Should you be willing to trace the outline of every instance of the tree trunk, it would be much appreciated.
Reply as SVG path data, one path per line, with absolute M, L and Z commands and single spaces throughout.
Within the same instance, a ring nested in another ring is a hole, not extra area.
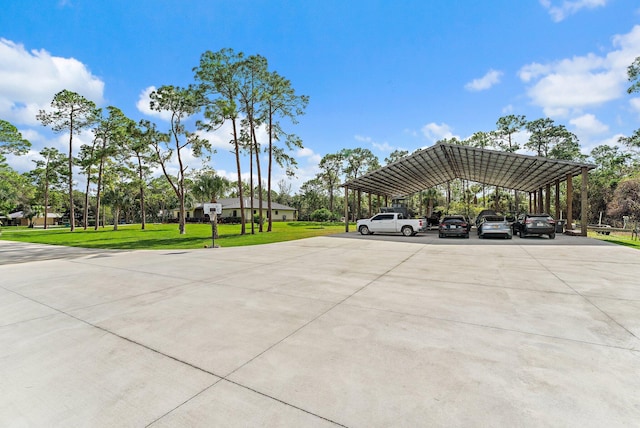
M 49 188 L 48 171 L 46 171 L 45 184 L 44 205 L 44 227 L 45 231 L 47 228 L 48 208 L 48 202 L 49 196 L 48 198 Z
M 90 162 L 87 167 L 87 175 L 86 173 L 87 180 L 85 196 L 84 217 L 84 230 L 87 230 L 88 224 L 88 213 L 90 200 L 89 196 L 90 184 L 92 168 L 91 168 L 93 160 L 94 153 L 95 149 L 96 141 L 94 138 L 90 154 Z
M 259 156 L 259 147 L 255 133 L 252 126 L 253 139 L 255 146 L 256 165 L 258 177 L 258 196 L 259 224 L 259 231 L 263 233 L 263 197 L 262 193 L 261 170 L 261 166 Z
M 138 156 L 139 175 L 140 183 L 140 201 L 141 223 L 141 229 L 144 230 L 146 223 L 145 202 L 144 197 L 145 197 L 143 177 L 143 171 L 141 159 L 139 155 Z
M 255 234 L 254 215 L 254 198 L 253 175 L 253 143 L 254 142 L 250 141 L 250 186 L 249 190 L 250 196 L 250 211 L 251 233 L 252 235 Z M 250 140 L 254 137 L 250 136 Z
M 186 234 L 185 202 L 185 197 L 186 195 L 184 183 L 184 176 L 185 168 L 181 156 L 181 149 L 179 141 L 178 135 L 175 129 L 172 124 L 172 131 L 175 141 L 176 151 L 179 167 L 179 171 L 177 187 L 177 195 L 179 199 L 180 207 L 179 230 L 180 235 Z M 179 127 L 179 124 L 175 125 Z
M 119 217 L 119 208 L 115 207 L 114 206 L 113 222 L 114 220 L 113 229 L 115 231 L 119 230 L 118 229 Z
M 88 224 L 88 214 L 89 198 L 90 176 L 90 167 L 87 172 L 87 179 L 85 195 L 84 211 L 83 216 L 83 223 L 84 221 L 83 228 L 85 230 L 87 230 Z
M 98 230 L 99 227 L 100 217 L 101 197 L 102 179 L 104 159 L 102 156 L 99 167 L 97 183 L 96 206 L 96 222 L 94 230 Z M 104 215 L 103 216 L 102 221 L 105 222 Z
M 181 177 L 178 183 L 179 193 L 179 211 L 180 209 L 179 218 L 179 231 L 180 235 L 186 234 L 186 221 L 185 196 L 183 178 Z
M 100 154 L 100 160 L 98 176 L 97 184 L 96 207 L 96 222 L 94 230 L 98 230 L 100 221 L 101 192 L 102 188 L 102 178 L 104 170 L 104 153 L 106 146 L 106 140 L 103 138 L 102 150 Z M 103 212 L 102 218 L 103 226 L 106 221 Z
M 73 165 L 73 151 L 72 138 L 74 130 L 73 117 L 71 117 L 70 122 L 69 152 L 68 160 L 69 174 L 68 186 L 70 206 L 70 230 L 72 233 L 75 229 L 75 215 L 73 195 L 73 175 L 72 171 Z
M 237 134 L 237 129 L 235 117 L 232 121 L 233 131 L 234 147 L 235 151 L 236 163 L 238 186 L 238 192 L 240 204 L 241 222 L 241 235 L 246 234 L 245 216 L 242 184 L 241 170 L 240 159 L 240 148 L 238 143 Z
M 329 187 L 329 209 L 333 216 L 333 198 L 334 200 L 333 191 L 333 183 L 331 182 Z
M 272 116 L 271 105 L 269 108 L 269 149 L 268 172 L 268 187 L 267 202 L 268 222 L 268 226 L 267 231 L 270 232 L 272 231 L 272 215 L 273 217 L 272 208 L 271 190 L 272 168 L 272 160 L 273 156 L 272 149 Z

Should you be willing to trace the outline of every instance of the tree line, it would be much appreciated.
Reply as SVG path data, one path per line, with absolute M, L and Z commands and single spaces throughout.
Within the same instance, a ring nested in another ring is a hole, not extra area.
M 120 211 L 131 217 L 135 204 L 143 227 L 146 218 L 156 218 L 170 207 L 179 207 L 179 228 L 184 234 L 185 210 L 187 205 L 229 195 L 239 198 L 244 206 L 244 195 L 258 195 L 259 213 L 256 223 L 262 232 L 262 201 L 266 199 L 269 212 L 272 201 L 294 206 L 304 220 L 339 220 L 344 214 L 344 201 L 339 185 L 408 156 L 408 150 L 396 150 L 381 162 L 369 149 L 360 147 L 343 149 L 325 155 L 318 164 L 319 171 L 314 178 L 303 183 L 296 195 L 291 196 L 291 185 L 281 180 L 278 191 L 273 189 L 271 175 L 274 162 L 292 174 L 297 162 L 289 150 L 302 146 L 301 139 L 283 129 L 282 120 L 295 124 L 309 102 L 307 97 L 296 94 L 290 82 L 275 72 L 268 71 L 266 59 L 258 55 L 249 56 L 225 48 L 218 52 L 205 52 L 194 72 L 194 83 L 186 88 L 162 86 L 151 94 L 151 109 L 171 115 L 169 130 L 163 133 L 151 121 L 134 122 L 113 106 L 98 110 L 93 103 L 70 91 L 62 91 L 54 97 L 51 111 L 38 113 L 39 120 L 57 132 L 69 132 L 69 152 L 66 157 L 53 148 L 45 148 L 33 171 L 26 175 L 12 173 L 4 161 L 3 153 L 24 154 L 30 145 L 9 122 L 0 121 L 0 212 L 16 208 L 18 200 L 27 207 L 30 182 L 35 184 L 35 198 L 43 202 L 44 211 L 51 205 L 49 188 L 58 200 L 61 184 L 67 182 L 68 207 L 80 206 L 84 208 L 82 224 L 86 227 L 89 206 L 89 183 L 97 184 L 97 192 L 93 206 L 97 228 L 102 200 L 106 201 L 117 219 Z M 625 216 L 640 219 L 640 129 L 627 137 L 621 137 L 617 146 L 601 145 L 583 155 L 577 136 L 550 118 L 528 119 L 523 115 L 506 115 L 498 119 L 494 130 L 476 132 L 466 139 L 442 139 L 439 143 L 460 144 L 508 152 L 527 151 L 543 157 L 593 163 L 597 167 L 589 173 L 589 221 L 594 222 L 604 215 L 604 221 L 615 223 Z M 526 202 L 507 189 L 489 188 L 481 183 L 457 180 L 409 196 L 403 201 L 424 216 L 436 210 L 470 215 L 488 206 L 504 211 L 527 211 Z M 236 159 L 237 180 L 234 185 L 208 168 L 189 171 L 183 160 L 185 149 L 204 159 L 213 152 L 210 143 L 196 131 L 215 131 L 225 124 L 231 126 L 230 144 Z M 377 201 L 362 200 L 357 192 L 346 202 L 352 219 L 363 217 L 364 212 L 380 209 Z M 92 144 L 83 146 L 77 156 L 72 151 L 72 137 L 87 128 L 92 128 L 94 137 Z M 639 56 L 628 68 L 629 94 L 640 92 L 640 60 Z M 78 165 L 87 182 L 84 193 L 73 190 L 72 165 Z M 250 178 L 248 183 L 241 180 L 241 158 L 249 157 Z M 265 184 L 259 155 L 268 152 L 267 176 Z M 574 198 L 578 207 L 578 190 L 571 196 L 562 188 L 561 201 L 566 208 L 566 198 Z M 267 141 L 258 141 L 256 131 L 261 125 L 267 129 Z M 200 117 L 192 130 L 183 123 L 195 114 Z M 153 167 L 163 170 L 163 179 L 151 178 Z M 170 161 L 178 162 L 178 174 L 170 174 Z M 243 205 L 240 233 L 246 233 Z M 527 134 L 528 140 L 521 145 L 517 136 Z M 153 207 L 151 215 L 145 214 L 146 207 Z M 71 202 L 81 196 L 85 201 Z
M 228 48 L 215 52 L 208 51 L 202 54 L 198 65 L 193 68 L 194 82 L 186 87 L 165 85 L 150 93 L 150 108 L 169 117 L 168 130 L 163 131 L 150 120 L 133 121 L 116 107 L 97 108 L 95 103 L 79 94 L 65 89 L 54 95 L 50 110 L 40 110 L 36 119 L 56 133 L 69 134 L 67 155 L 52 147 L 44 148 L 34 170 L 25 175 L 16 174 L 6 163 L 5 154 L 25 154 L 31 144 L 7 121 L 0 121 L 0 193 L 0 213 L 21 207 L 34 211 L 34 198 L 42 203 L 45 219 L 52 201 L 49 194 L 58 196 L 62 186 L 66 183 L 68 215 L 72 232 L 76 226 L 76 209 L 73 171 L 76 166 L 86 181 L 81 224 L 87 229 L 90 209 L 95 217 L 95 229 L 99 227 L 102 203 L 108 202 L 117 228 L 120 212 L 137 199 L 142 229 L 147 218 L 146 192 L 154 181 L 151 175 L 154 168 L 161 170 L 167 186 L 173 194 L 179 210 L 178 220 L 180 233 L 185 234 L 186 211 L 189 194 L 210 199 L 223 196 L 229 189 L 229 182 L 210 170 L 190 171 L 185 159 L 187 151 L 206 162 L 215 151 L 204 135 L 227 125 L 231 127 L 230 143 L 236 162 L 237 179 L 235 195 L 240 198 L 241 233 L 246 234 L 244 202 L 246 184 L 242 179 L 242 160 L 247 155 L 249 159 L 250 182 L 248 187 L 252 212 L 254 192 L 258 194 L 259 214 L 259 230 L 263 231 L 263 200 L 266 195 L 267 212 L 271 212 L 272 196 L 272 174 L 276 163 L 292 174 L 297 164 L 291 153 L 294 148 L 302 148 L 302 139 L 286 130 L 286 124 L 297 124 L 297 118 L 304 113 L 309 100 L 306 95 L 298 95 L 289 80 L 269 68 L 266 58 L 259 55 L 246 55 Z M 82 145 L 78 153 L 74 153 L 73 138 L 85 130 L 92 130 L 92 143 Z M 260 153 L 268 153 L 266 169 L 266 192 L 262 190 L 263 176 Z M 266 141 L 258 141 L 257 130 L 262 127 L 266 130 Z M 90 200 L 90 184 L 96 185 L 94 201 Z M 271 231 L 273 217 L 269 214 L 267 231 Z M 254 185 L 253 171 L 257 172 L 257 189 Z M 192 126 L 187 119 L 198 118 Z M 177 164 L 177 172 L 172 172 L 172 164 Z

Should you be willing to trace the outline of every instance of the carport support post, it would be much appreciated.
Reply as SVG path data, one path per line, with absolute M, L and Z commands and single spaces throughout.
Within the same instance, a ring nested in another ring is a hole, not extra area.
M 573 210 L 572 206 L 573 184 L 573 178 L 571 174 L 567 174 L 566 182 L 567 182 L 566 196 L 567 202 L 567 211 L 566 220 L 567 218 L 566 230 L 573 230 L 572 222 L 573 224 Z
M 551 210 L 551 204 L 550 206 L 551 200 L 551 187 L 550 183 L 546 185 L 545 192 L 545 209 L 542 211 L 550 214 Z
M 533 194 L 533 200 L 532 213 L 537 213 L 538 211 L 537 191 L 534 191 Z
M 372 197 L 371 193 L 368 193 L 368 216 L 369 218 L 372 217 Z
M 381 199 L 380 194 L 377 194 L 377 204 L 376 209 L 377 207 L 377 212 L 380 212 L 381 203 Z
M 349 232 L 349 222 L 348 201 L 348 188 L 349 187 L 345 186 L 344 208 L 345 228 L 345 232 Z
M 530 192 L 528 192 L 529 202 L 529 207 L 528 212 L 533 212 L 532 209 L 532 193 Z
M 581 170 L 582 174 L 581 187 L 581 236 L 587 236 L 588 212 L 588 167 L 582 167 Z
M 559 180 L 556 180 L 555 183 L 554 201 L 555 211 L 555 219 L 558 220 L 560 216 L 560 184 Z
M 543 194 L 543 189 L 541 186 L 538 190 L 538 196 L 537 213 L 543 213 L 545 208 L 544 209 Z

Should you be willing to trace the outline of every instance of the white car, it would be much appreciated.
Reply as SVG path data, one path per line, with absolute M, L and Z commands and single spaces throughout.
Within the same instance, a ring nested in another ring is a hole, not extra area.
M 426 230 L 426 219 L 405 219 L 402 213 L 380 213 L 368 219 L 357 220 L 357 230 L 363 235 L 367 235 L 375 233 L 401 233 L 405 236 L 411 236 Z

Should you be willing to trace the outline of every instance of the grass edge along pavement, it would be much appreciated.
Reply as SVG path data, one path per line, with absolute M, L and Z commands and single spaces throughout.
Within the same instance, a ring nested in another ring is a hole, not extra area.
M 620 234 L 613 232 L 609 235 L 605 235 L 590 231 L 588 233 L 588 237 L 601 240 L 635 249 L 640 250 L 640 239 L 632 239 L 631 234 Z
M 24 227 L 0 227 L 0 240 L 26 242 L 99 249 L 196 249 L 211 245 L 211 224 L 193 224 L 187 224 L 186 235 L 180 235 L 176 224 L 147 224 L 145 230 L 141 230 L 139 224 L 127 225 L 119 225 L 119 230 L 115 231 L 111 225 L 96 231 L 91 228 L 86 230 L 78 229 L 71 233 L 68 228 L 32 229 Z M 240 225 L 218 225 L 220 237 L 216 239 L 216 245 L 223 247 L 258 245 L 342 233 L 344 233 L 344 223 L 289 222 L 273 222 L 273 231 L 260 233 L 256 227 L 256 234 L 250 234 L 250 225 L 247 225 L 248 234 L 240 235 Z M 640 240 L 633 240 L 629 234 L 600 235 L 589 231 L 589 237 L 640 250 Z
M 119 225 L 116 232 L 111 225 L 97 230 L 92 228 L 85 230 L 77 228 L 73 233 L 67 228 L 33 229 L 10 227 L 0 228 L 0 240 L 25 242 L 99 249 L 124 249 L 128 250 L 141 249 L 196 249 L 211 245 L 211 224 L 186 224 L 186 235 L 180 235 L 177 224 L 147 224 L 145 230 L 141 230 L 140 224 Z M 274 222 L 272 232 L 258 232 L 258 226 L 255 227 L 256 234 L 251 234 L 250 224 L 246 225 L 247 234 L 240 236 L 240 225 L 218 225 L 219 238 L 215 240 L 216 246 L 226 247 L 256 245 L 287 241 L 317 236 L 322 236 L 344 232 L 344 223 L 292 222 Z

